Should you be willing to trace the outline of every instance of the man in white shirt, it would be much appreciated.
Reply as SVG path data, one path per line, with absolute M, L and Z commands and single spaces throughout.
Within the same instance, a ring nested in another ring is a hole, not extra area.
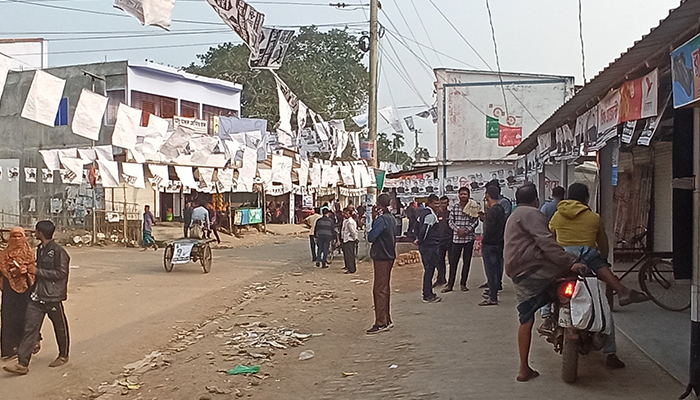
M 343 212 L 344 220 L 342 224 L 341 234 L 342 240 L 342 248 L 344 256 L 344 262 L 346 273 L 351 274 L 356 273 L 356 257 L 358 237 L 357 225 L 355 221 L 352 217 L 352 212 L 349 208 L 345 208 Z
M 190 236 L 194 238 L 203 239 L 204 237 L 204 229 L 209 230 L 210 226 L 209 211 L 201 204 L 193 210 L 192 214 L 191 225 L 191 229 Z

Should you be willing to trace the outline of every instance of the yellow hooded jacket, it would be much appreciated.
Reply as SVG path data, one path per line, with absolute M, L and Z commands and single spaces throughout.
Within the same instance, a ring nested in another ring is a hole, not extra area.
M 609 247 L 608 240 L 603 223 L 598 214 L 593 212 L 588 206 L 576 200 L 562 200 L 557 207 L 557 211 L 549 222 L 549 229 L 555 234 L 557 242 L 562 246 L 587 246 L 596 248 L 604 259 L 608 259 Z

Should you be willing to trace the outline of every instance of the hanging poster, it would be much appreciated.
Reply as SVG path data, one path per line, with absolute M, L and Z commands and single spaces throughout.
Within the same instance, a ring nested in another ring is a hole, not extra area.
M 415 125 L 413 120 L 413 116 L 407 116 L 403 118 L 410 132 L 414 132 L 415 130 Z
M 499 119 L 494 117 L 488 116 L 487 114 L 486 119 L 486 137 L 489 138 L 498 138 L 500 133 L 500 128 Z
M 12 63 L 12 59 L 1 54 L 0 55 L 0 97 L 1 99 L 7 77 L 9 71 Z
M 65 80 L 56 77 L 40 70 L 36 70 L 23 108 L 21 114 L 22 117 L 48 126 L 53 127 L 65 85 Z
M 37 180 L 37 169 L 35 168 L 25 167 L 24 170 L 25 178 L 25 182 L 30 183 L 35 183 Z
M 168 31 L 171 23 L 171 14 L 175 4 L 175 0 L 115 0 L 113 6 L 133 16 L 144 26 L 158 26 Z
M 136 188 L 143 189 L 145 188 L 145 180 L 143 164 L 133 163 L 121 163 L 122 171 L 122 176 L 126 183 Z
M 253 52 L 250 53 L 249 66 L 252 69 L 277 69 L 281 67 L 284 58 L 287 50 L 294 36 L 295 30 L 286 30 L 264 27 L 262 27 L 259 45 L 259 51 L 256 57 Z
M 514 126 L 500 125 L 498 140 L 498 145 L 502 147 L 512 147 L 516 146 L 520 144 L 522 140 L 522 127 Z
M 596 143 L 598 134 L 598 108 L 596 106 L 586 112 L 577 118 L 575 132 L 575 136 L 581 140 L 585 147 L 587 149 Z
M 379 115 L 389 124 L 390 124 L 393 130 L 397 133 L 404 133 L 402 126 L 393 108 L 390 106 L 378 110 Z
M 551 150 L 552 144 L 552 136 L 550 132 L 537 136 L 538 145 L 537 148 L 537 152 L 540 158 L 541 159 L 545 159 L 549 154 Z
M 118 105 L 117 117 L 112 136 L 112 145 L 128 149 L 135 149 L 137 132 L 140 125 L 142 115 L 142 111 L 128 106 L 122 103 Z
M 631 143 L 637 123 L 637 121 L 628 121 L 623 124 L 621 136 L 621 141 L 623 144 L 627 144 Z
M 611 128 L 619 124 L 620 120 L 620 90 L 615 90 L 610 93 L 602 100 L 598 104 L 599 121 L 598 130 L 598 137 L 605 133 Z
M 239 35 L 251 50 L 251 53 L 257 57 L 260 38 L 265 16 L 254 8 L 242 0 L 206 0 L 214 9 L 228 26 Z
M 82 89 L 75 111 L 71 127 L 74 134 L 96 141 L 99 140 L 99 135 L 102 124 L 104 112 L 107 106 L 108 98 L 90 91 L 86 89 Z
M 625 82 L 620 89 L 620 110 L 619 121 L 624 122 L 642 119 L 657 115 L 658 111 L 658 69 L 655 70 L 641 78 L 634 80 Z
M 694 102 L 700 98 L 700 35 L 697 35 L 684 44 L 671 52 L 671 63 L 673 94 L 673 104 L 674 108 L 678 108 Z
M 646 120 L 645 125 L 636 143 L 639 145 L 649 146 L 652 139 L 658 128 L 659 124 L 663 117 L 666 109 L 670 100 L 670 93 L 662 106 L 661 111 L 657 117 L 651 117 Z
M 45 183 L 53 183 L 54 181 L 54 176 L 53 171 L 45 168 L 43 168 L 42 171 L 42 182 Z

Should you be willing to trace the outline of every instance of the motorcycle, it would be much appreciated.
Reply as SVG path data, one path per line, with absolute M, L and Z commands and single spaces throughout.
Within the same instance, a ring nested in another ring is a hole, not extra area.
M 554 347 L 554 351 L 562 355 L 562 380 L 567 383 L 574 383 L 577 378 L 579 355 L 586 355 L 593 351 L 598 351 L 602 349 L 607 335 L 576 328 L 572 322 L 571 311 L 571 300 L 574 295 L 577 281 L 572 278 L 559 283 L 557 289 L 558 300 L 552 304 L 551 320 L 546 322 L 538 329 L 538 333 L 546 338 L 547 342 L 552 343 Z

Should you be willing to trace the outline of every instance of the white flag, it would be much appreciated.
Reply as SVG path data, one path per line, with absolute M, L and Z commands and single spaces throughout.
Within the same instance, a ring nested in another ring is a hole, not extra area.
M 160 27 L 168 31 L 171 23 L 171 13 L 176 0 L 115 0 L 113 6 L 133 16 L 144 26 L 151 25 Z
M 102 186 L 106 188 L 114 188 L 120 186 L 118 162 L 114 161 L 99 159 L 99 157 L 97 161 L 100 177 L 102 181 Z
M 357 125 L 360 127 L 363 127 L 367 125 L 368 121 L 368 115 L 369 114 L 365 113 L 352 117 L 352 119 L 355 123 Z
M 59 155 L 59 150 L 39 150 L 40 155 L 41 154 L 48 169 L 53 170 L 61 170 Z
M 45 125 L 53 127 L 61 100 L 65 84 L 65 80 L 56 77 L 40 70 L 36 70 L 24 107 L 21 114 L 23 118 L 29 119 Z
M 383 118 L 386 122 L 390 124 L 396 133 L 403 133 L 402 126 L 395 113 L 392 107 L 386 107 L 377 111 Z
M 82 181 L 82 177 L 83 165 L 82 159 L 77 158 L 65 157 L 60 156 L 60 160 L 65 172 L 62 176 L 62 180 L 64 184 L 80 185 Z
M 288 193 L 292 188 L 292 179 L 291 177 L 293 160 L 291 157 L 278 155 L 272 155 L 272 177 L 271 175 L 272 182 L 283 183 L 284 193 Z
M 243 158 L 242 167 L 238 169 L 239 174 L 238 179 L 237 192 L 252 192 L 254 181 L 257 171 L 257 149 L 245 146 L 243 149 Z
M 141 121 L 142 111 L 137 109 L 132 108 L 122 103 L 118 106 L 117 118 L 112 137 L 112 145 L 128 149 L 135 149 L 137 132 L 139 126 Z
M 167 186 L 169 181 L 170 181 L 169 177 L 168 166 L 166 165 L 156 165 L 148 164 L 149 171 L 153 177 L 151 178 L 151 182 L 155 187 L 163 188 Z
M 305 127 L 307 119 L 308 107 L 301 101 L 299 101 L 298 104 L 297 120 L 298 128 L 298 136 L 301 136 L 302 129 Z
M 198 187 L 197 183 L 194 177 L 192 167 L 180 166 L 175 166 L 175 171 L 177 175 L 183 186 L 192 189 L 197 189 Z
M 107 106 L 108 98 L 92 92 L 86 89 L 82 89 L 76 108 L 72 123 L 72 131 L 76 134 L 95 141 L 99 140 L 99 135 L 102 124 L 104 112 Z
M 143 164 L 133 163 L 121 163 L 122 169 L 122 175 L 126 183 L 136 188 L 143 189 L 145 188 L 145 180 Z

